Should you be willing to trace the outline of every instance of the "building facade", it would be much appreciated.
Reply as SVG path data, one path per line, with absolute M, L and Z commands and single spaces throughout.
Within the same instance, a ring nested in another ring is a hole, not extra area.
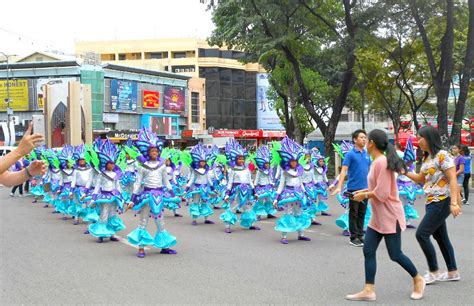
M 155 39 L 151 40 L 134 40 L 112 41 L 76 42 L 76 53 L 81 54 L 92 52 L 99 54 L 101 61 L 109 63 L 118 63 L 132 66 L 165 71 L 187 75 L 191 77 L 190 83 L 199 82 L 199 78 L 205 81 L 204 95 L 200 96 L 199 110 L 193 110 L 206 123 L 199 128 L 204 129 L 209 127 L 219 129 L 223 128 L 232 129 L 257 129 L 257 110 L 256 99 L 257 95 L 256 82 L 257 73 L 265 71 L 256 63 L 243 64 L 238 60 L 244 56 L 243 52 L 223 48 L 211 47 L 205 40 L 195 39 Z

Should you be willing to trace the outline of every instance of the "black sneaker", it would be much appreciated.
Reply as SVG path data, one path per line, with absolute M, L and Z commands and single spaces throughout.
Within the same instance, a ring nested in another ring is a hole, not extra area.
M 354 239 L 350 241 L 350 245 L 354 246 L 355 247 L 362 247 L 363 245 L 363 244 L 360 240 L 356 238 L 357 239 Z

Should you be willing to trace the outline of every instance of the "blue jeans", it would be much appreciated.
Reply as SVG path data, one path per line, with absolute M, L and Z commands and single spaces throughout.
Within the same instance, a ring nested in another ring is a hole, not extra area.
M 426 213 L 419 226 L 416 233 L 416 237 L 424 253 L 427 260 L 430 272 L 438 271 L 438 266 L 436 252 L 430 238 L 431 235 L 437 242 L 446 263 L 448 271 L 453 271 L 457 270 L 455 258 L 454 250 L 449 238 L 447 229 L 446 220 L 451 213 L 450 210 L 450 199 L 449 197 L 444 200 L 426 205 Z
M 366 284 L 375 284 L 376 264 L 376 251 L 383 237 L 391 260 L 399 264 L 414 278 L 418 273 L 416 268 L 410 259 L 405 255 L 403 253 L 401 249 L 401 230 L 397 221 L 396 233 L 392 234 L 382 234 L 369 227 L 367 228 L 363 250 L 365 261 L 365 272 Z

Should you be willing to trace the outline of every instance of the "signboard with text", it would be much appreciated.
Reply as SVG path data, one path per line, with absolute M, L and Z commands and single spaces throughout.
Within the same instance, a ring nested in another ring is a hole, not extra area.
M 143 107 L 146 108 L 155 108 L 155 109 L 159 108 L 160 97 L 160 93 L 156 91 L 144 90 L 143 91 Z
M 10 101 L 10 107 L 15 111 L 29 111 L 29 101 L 28 80 L 10 80 L 7 87 L 7 80 L 0 80 L 0 111 L 3 112 L 7 111 L 8 103 L 5 102 L 9 99 Z
M 136 111 L 137 107 L 137 83 L 130 81 L 123 81 L 112 79 L 110 83 L 110 97 L 111 109 L 118 112 L 123 111 Z
M 176 114 L 183 113 L 185 110 L 185 92 L 183 88 L 171 87 L 165 87 L 164 92 L 164 108 L 165 112 L 170 113 L 178 113 Z

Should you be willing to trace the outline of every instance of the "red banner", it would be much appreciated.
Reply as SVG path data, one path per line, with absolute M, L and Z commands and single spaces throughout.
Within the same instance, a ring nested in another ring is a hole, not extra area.
M 211 135 L 214 137 L 240 137 L 240 130 L 215 130 L 213 134 Z
M 155 91 L 143 90 L 143 107 L 146 108 L 159 108 L 160 93 Z

